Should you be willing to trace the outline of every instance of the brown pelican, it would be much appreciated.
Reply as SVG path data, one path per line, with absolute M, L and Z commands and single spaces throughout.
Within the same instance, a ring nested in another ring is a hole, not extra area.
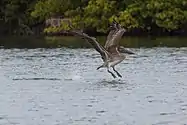
M 97 52 L 99 52 L 102 58 L 104 63 L 96 69 L 98 70 L 101 68 L 107 68 L 107 70 L 115 79 L 116 77 L 116 76 L 111 70 L 110 72 L 110 67 L 112 67 L 113 71 L 116 72 L 116 73 L 118 77 L 122 77 L 122 76 L 115 68 L 116 65 L 123 61 L 126 57 L 126 56 L 121 53 L 135 54 L 134 53 L 130 51 L 125 49 L 123 46 L 119 46 L 119 42 L 121 38 L 126 30 L 120 24 L 116 22 L 112 22 L 114 23 L 110 26 L 110 31 L 107 37 L 107 39 L 104 47 L 99 44 L 95 37 L 92 37 L 85 33 L 81 31 L 71 30 L 67 31 L 70 33 L 76 36 L 78 36 L 86 40 L 94 47 Z

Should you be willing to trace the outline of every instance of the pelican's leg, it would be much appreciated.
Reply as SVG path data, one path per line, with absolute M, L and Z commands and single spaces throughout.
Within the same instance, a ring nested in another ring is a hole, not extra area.
M 104 66 L 102 65 L 98 67 L 97 70 L 98 70 Z
M 114 67 L 112 67 L 113 69 L 119 77 L 122 77 L 120 73 L 117 71 L 116 70 Z
M 109 69 L 108 67 L 107 70 L 115 79 L 116 77 Z

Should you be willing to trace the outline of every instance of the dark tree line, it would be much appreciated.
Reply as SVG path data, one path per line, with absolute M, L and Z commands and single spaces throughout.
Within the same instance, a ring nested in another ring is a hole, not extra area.
M 151 34 L 176 33 L 183 33 L 187 32 L 187 0 L 0 0 L 0 35 L 11 35 L 15 34 L 28 35 L 33 34 L 32 27 L 37 24 L 44 23 L 46 19 L 47 19 L 53 16 L 61 16 L 64 18 L 72 19 L 71 20 L 74 26 L 78 28 L 90 29 L 97 32 L 106 33 L 108 26 L 114 19 L 119 22 L 128 29 L 128 32 L 133 33 L 147 33 Z M 62 23 L 61 27 L 49 27 L 43 30 L 46 32 L 54 32 L 62 30 L 67 28 L 66 24 Z

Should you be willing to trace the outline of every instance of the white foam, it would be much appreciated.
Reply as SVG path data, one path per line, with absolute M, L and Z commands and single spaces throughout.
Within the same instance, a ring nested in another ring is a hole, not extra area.
M 79 80 L 83 78 L 79 75 L 73 75 L 72 78 L 74 80 Z
M 75 71 L 76 72 L 70 72 L 65 75 L 65 79 L 68 80 L 82 80 L 83 77 L 79 74 L 81 73 L 79 73 Z

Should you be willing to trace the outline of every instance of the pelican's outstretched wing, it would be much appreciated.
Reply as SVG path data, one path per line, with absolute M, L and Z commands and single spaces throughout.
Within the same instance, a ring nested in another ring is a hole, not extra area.
M 97 41 L 95 37 L 91 37 L 85 33 L 84 33 L 80 31 L 77 31 L 73 30 L 68 32 L 70 32 L 70 33 L 76 36 L 78 36 L 82 38 L 87 40 L 95 49 L 98 53 L 99 52 L 102 57 L 103 61 L 104 60 L 108 59 L 109 55 L 109 54 L 106 50 L 106 49 L 101 46 Z
M 115 22 L 114 21 L 110 27 L 110 31 L 107 37 L 107 38 L 104 48 L 106 48 L 107 50 L 108 46 L 110 46 L 111 42 L 112 39 L 114 34 L 117 33 L 118 29 L 117 27 L 117 23 Z
M 107 40 L 105 46 L 105 48 L 108 52 L 112 54 L 116 54 L 120 52 L 118 52 L 119 42 L 120 40 L 126 30 L 119 24 L 113 25 L 114 27 L 114 32 L 112 29 L 107 38 Z
M 131 54 L 135 54 L 135 53 L 129 50 L 128 50 L 121 46 L 119 46 L 119 42 L 122 36 L 125 31 L 125 29 L 120 26 L 122 25 L 118 24 L 115 20 L 115 23 L 114 21 L 110 27 L 110 31 L 107 37 L 107 38 L 104 48 L 108 51 L 113 54 L 116 53 L 118 53 L 118 51 L 122 53 Z

